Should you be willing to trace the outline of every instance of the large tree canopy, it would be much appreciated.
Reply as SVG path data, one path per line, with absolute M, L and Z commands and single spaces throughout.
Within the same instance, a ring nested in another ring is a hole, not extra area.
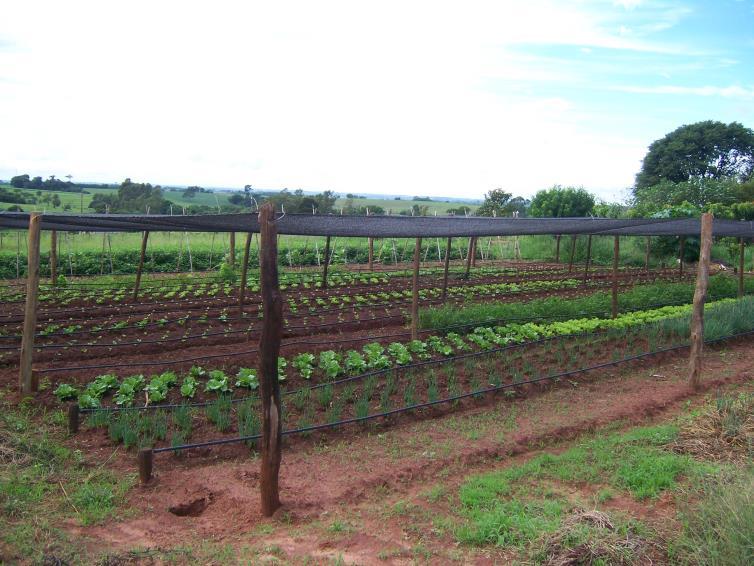
M 583 188 L 564 187 L 557 185 L 550 189 L 542 190 L 535 195 L 531 202 L 530 215 L 534 217 L 583 217 L 589 215 L 593 211 L 595 204 L 594 196 Z
M 485 196 L 484 201 L 480 207 L 476 211 L 476 216 L 509 216 L 516 212 L 521 216 L 525 215 L 528 202 L 521 197 L 516 197 L 512 198 L 512 194 L 498 188 L 490 191 Z
M 741 181 L 749 178 L 754 170 L 754 131 L 736 122 L 726 124 L 715 121 L 705 121 L 682 126 L 651 144 L 636 178 L 636 189 L 646 188 L 664 182 L 684 182 L 694 178 L 711 178 L 716 179 L 728 177 Z

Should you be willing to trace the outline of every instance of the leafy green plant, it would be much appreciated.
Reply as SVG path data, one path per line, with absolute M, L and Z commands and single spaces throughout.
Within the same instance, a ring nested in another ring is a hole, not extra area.
M 198 385 L 198 381 L 190 374 L 184 378 L 180 388 L 180 392 L 183 397 L 189 398 L 193 398 L 196 393 Z
M 398 365 L 405 365 L 411 363 L 412 359 L 411 354 L 406 346 L 398 342 L 394 342 L 389 345 L 387 349 L 389 354 L 393 357 Z
M 124 379 L 114 397 L 114 400 L 117 405 L 124 406 L 133 406 L 135 399 L 135 395 L 144 388 L 145 383 L 145 379 L 143 375 L 133 375 Z
M 384 354 L 385 350 L 383 346 L 376 342 L 365 344 L 363 349 L 369 369 L 383 369 L 391 367 L 390 359 Z
M 348 373 L 352 375 L 360 374 L 366 371 L 367 367 L 367 363 L 361 353 L 355 350 L 348 350 L 346 353 L 345 366 Z
M 292 362 L 293 367 L 297 370 L 302 378 L 308 380 L 312 377 L 313 371 L 313 365 L 315 358 L 313 354 L 306 352 L 296 355 Z
M 342 368 L 340 364 L 340 356 L 334 350 L 320 351 L 319 360 L 319 367 L 323 372 L 326 379 L 332 380 L 338 377 L 342 371 Z
M 240 368 L 237 375 L 236 387 L 240 387 L 255 390 L 259 387 L 259 382 L 257 376 L 257 370 L 252 368 Z
M 68 384 L 64 383 L 58 386 L 53 393 L 61 402 L 72 399 L 76 399 L 78 396 L 78 389 Z
M 230 387 L 228 383 L 228 377 L 223 370 L 213 370 L 209 372 L 209 379 L 205 385 L 205 392 L 215 392 L 219 394 L 225 393 L 230 391 Z

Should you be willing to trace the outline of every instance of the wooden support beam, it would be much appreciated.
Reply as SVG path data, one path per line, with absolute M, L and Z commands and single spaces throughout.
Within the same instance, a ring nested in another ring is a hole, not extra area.
M 154 453 L 152 449 L 141 449 L 137 454 L 137 459 L 140 481 L 142 486 L 148 485 L 152 479 L 153 469 Z
M 411 317 L 411 336 L 412 340 L 418 340 L 418 319 L 419 287 L 419 278 L 420 258 L 422 238 L 416 238 L 413 262 L 412 300 Z
M 53 229 L 50 233 L 50 254 L 49 258 L 50 266 L 50 277 L 51 283 L 54 287 L 57 283 L 57 231 Z
M 250 231 L 246 236 L 242 265 L 241 278 L 239 290 L 239 317 L 243 318 L 245 298 L 247 283 L 248 267 L 252 234 Z
M 368 267 L 369 271 L 373 271 L 374 248 L 374 238 L 370 237 L 368 240 Z
M 739 247 L 738 288 L 738 296 L 739 298 L 744 296 L 744 272 L 745 268 L 744 264 L 745 258 L 745 246 L 744 239 L 740 237 L 739 242 Z
M 591 255 L 592 239 L 592 235 L 590 234 L 587 241 L 587 253 L 584 271 L 583 280 L 583 285 L 586 285 L 588 277 L 589 272 Z
M 472 267 L 476 267 L 477 251 L 477 246 L 478 238 L 476 237 L 472 237 L 471 265 Z
M 236 263 L 235 258 L 236 260 L 235 249 L 235 232 L 230 232 L 229 239 L 229 256 L 228 260 L 230 268 L 234 268 Z
M 679 244 L 679 277 L 683 278 L 684 272 L 684 261 L 685 241 L 685 237 L 681 236 Z
M 556 238 L 556 247 L 555 258 L 555 262 L 558 263 L 560 262 L 560 247 L 561 235 L 557 235 Z
M 614 241 L 613 275 L 612 284 L 612 317 L 613 319 L 617 318 L 618 312 L 618 277 L 619 255 L 619 236 L 614 236 Z
M 134 302 L 138 300 L 138 296 L 139 292 L 145 258 L 145 256 L 149 234 L 149 231 L 144 231 L 143 234 L 140 252 L 139 264 L 138 264 L 134 288 L 133 298 Z
M 29 220 L 27 258 L 26 298 L 24 316 L 22 341 L 20 355 L 19 384 L 21 393 L 25 395 L 32 393 L 35 389 L 33 381 L 32 368 L 32 362 L 34 347 L 34 341 L 37 317 L 39 281 L 40 234 L 42 215 L 38 213 L 31 213 Z
M 331 236 L 326 236 L 325 248 L 324 253 L 324 258 L 322 280 L 321 289 L 327 289 L 328 283 L 327 279 L 328 267 L 330 262 L 331 252 L 330 254 Z
M 279 474 L 281 459 L 282 429 L 282 420 L 280 390 L 278 378 L 278 359 L 282 335 L 282 297 L 279 289 L 277 261 L 277 231 L 274 221 L 274 210 L 272 204 L 268 203 L 260 206 L 259 219 L 261 244 L 260 277 L 263 312 L 262 327 L 259 345 L 259 378 L 263 412 L 261 455 L 260 490 L 262 514 L 269 517 L 280 507 L 279 486 Z
M 704 308 L 709 278 L 709 269 L 712 241 L 713 214 L 704 212 L 701 219 L 700 252 L 695 292 L 693 300 L 693 307 L 691 321 L 691 348 L 689 364 L 689 385 L 694 390 L 698 390 L 701 384 L 702 357 L 704 341 Z
M 577 236 L 576 235 L 572 235 L 571 249 L 570 254 L 569 262 L 568 273 L 572 273 L 573 269 L 574 260 L 576 247 L 576 240 Z
M 449 266 L 451 251 L 451 246 L 452 238 L 448 237 L 447 242 L 445 255 L 444 262 L 444 273 L 443 278 L 442 299 L 444 303 L 447 298 L 448 277 L 449 271 Z
M 467 253 L 466 260 L 465 278 L 468 279 L 470 275 L 470 271 L 472 264 L 473 240 L 473 236 L 469 240 Z
M 651 236 L 647 236 L 646 239 L 645 263 L 645 271 L 648 275 L 649 271 L 649 262 L 650 258 L 651 242 Z

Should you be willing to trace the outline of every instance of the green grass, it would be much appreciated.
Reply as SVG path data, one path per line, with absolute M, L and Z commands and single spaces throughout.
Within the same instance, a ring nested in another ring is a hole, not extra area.
M 76 544 L 57 526 L 69 520 L 82 525 L 95 524 L 118 514 L 126 492 L 134 482 L 134 475 L 115 474 L 100 466 L 93 466 L 85 461 L 81 453 L 66 447 L 60 424 L 63 417 L 58 412 L 45 414 L 25 407 L 15 408 L 0 400 L 0 476 L 0 545 L 5 548 L 5 558 L 14 561 L 41 561 L 44 556 L 53 554 L 71 563 L 83 563 L 82 546 Z
M 465 544 L 521 547 L 546 533 L 552 533 L 560 527 L 563 516 L 574 507 L 566 495 L 559 492 L 558 486 L 584 483 L 607 487 L 627 493 L 638 500 L 656 498 L 663 492 L 677 489 L 682 479 L 693 481 L 715 471 L 715 466 L 698 462 L 687 456 L 671 452 L 666 447 L 678 434 L 678 426 L 672 425 L 637 428 L 627 433 L 603 435 L 586 440 L 559 454 L 542 454 L 523 464 L 471 478 L 462 485 L 459 492 L 463 521 L 456 531 L 457 540 Z

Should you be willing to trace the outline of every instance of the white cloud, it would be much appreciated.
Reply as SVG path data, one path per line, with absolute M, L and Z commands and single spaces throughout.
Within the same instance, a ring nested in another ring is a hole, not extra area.
M 610 90 L 643 94 L 653 94 L 688 95 L 710 97 L 715 96 L 729 98 L 742 98 L 747 99 L 754 98 L 754 88 L 748 88 L 735 85 L 720 87 L 722 86 L 687 86 L 663 85 L 661 86 L 622 86 L 610 87 Z
M 636 36 L 620 37 L 614 16 L 589 3 L 535 0 L 498 2 L 272 2 L 4 2 L 0 14 L 0 106 L 2 177 L 18 172 L 72 174 L 79 179 L 118 181 L 127 176 L 159 183 L 334 189 L 338 191 L 477 196 L 499 185 L 524 195 L 554 183 L 577 184 L 600 190 L 617 189 L 631 183 L 647 142 L 604 133 L 596 121 L 579 113 L 569 96 L 540 95 L 536 83 L 577 80 L 577 69 L 534 66 L 513 47 L 545 45 L 573 46 L 585 50 L 603 48 L 645 53 L 686 53 L 686 46 L 660 44 Z M 489 81 L 504 81 L 510 92 L 520 87 L 520 95 L 490 93 Z M 639 1 L 617 2 L 635 14 Z

